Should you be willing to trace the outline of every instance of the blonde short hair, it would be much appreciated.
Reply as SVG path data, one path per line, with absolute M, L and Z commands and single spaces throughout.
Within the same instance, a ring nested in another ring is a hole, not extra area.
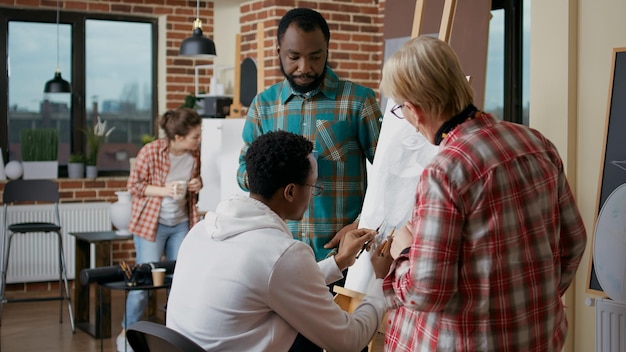
M 432 116 L 441 120 L 446 120 L 465 109 L 468 105 L 473 103 L 474 93 L 461 67 L 458 59 L 452 48 L 446 43 L 438 39 L 427 36 L 420 36 L 407 42 L 385 62 L 382 73 L 382 78 L 380 86 L 381 92 L 398 103 L 406 101 L 413 103 Z

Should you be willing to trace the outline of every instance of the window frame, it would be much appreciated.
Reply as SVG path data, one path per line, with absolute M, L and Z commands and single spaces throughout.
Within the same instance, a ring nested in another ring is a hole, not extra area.
M 492 0 L 492 10 L 504 9 L 504 86 L 503 119 L 520 124 L 524 124 L 523 117 L 523 31 L 523 0 Z
M 71 96 L 70 126 L 72 130 L 70 138 L 70 153 L 86 153 L 86 139 L 82 131 L 87 127 L 86 86 L 86 56 L 85 33 L 87 20 L 101 20 L 151 23 L 152 47 L 151 55 L 153 64 L 151 72 L 153 84 L 151 95 L 152 99 L 152 111 L 158 111 L 158 82 L 157 77 L 158 67 L 158 19 L 154 17 L 145 17 L 104 13 L 94 13 L 59 11 L 59 23 L 72 25 L 71 78 L 72 91 Z M 49 23 L 56 23 L 56 9 L 46 10 L 30 10 L 0 7 L 0 66 L 5 74 L 0 75 L 0 87 L 4 87 L 5 92 L 8 92 L 8 62 L 7 58 L 8 42 L 8 25 L 10 21 Z M 0 143 L 3 159 L 8 161 L 8 94 L 0 94 Z M 156 134 L 155 116 L 150 124 L 154 134 Z M 99 174 L 110 175 L 120 173 L 115 171 L 104 171 Z M 51 70 L 50 74 L 52 78 L 54 72 Z M 128 174 L 124 170 L 122 174 Z

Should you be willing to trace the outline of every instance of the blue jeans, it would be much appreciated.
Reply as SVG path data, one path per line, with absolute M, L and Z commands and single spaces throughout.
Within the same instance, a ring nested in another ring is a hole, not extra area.
M 170 226 L 158 224 L 155 241 L 155 243 L 134 235 L 134 244 L 136 252 L 136 263 L 139 264 L 161 261 L 163 253 L 165 256 L 165 260 L 176 260 L 180 246 L 189 229 L 189 222 L 185 221 L 174 226 Z M 122 321 L 122 328 L 126 328 L 141 319 L 148 302 L 148 291 L 136 290 L 129 292 L 126 303 L 126 314 Z

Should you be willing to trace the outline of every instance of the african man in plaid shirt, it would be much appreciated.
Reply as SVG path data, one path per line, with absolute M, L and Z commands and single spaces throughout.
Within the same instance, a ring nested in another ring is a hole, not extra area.
M 301 222 L 287 221 L 288 225 L 295 238 L 309 244 L 312 248 L 318 261 L 325 258 L 347 230 L 356 228 L 366 189 L 366 160 L 372 162 L 379 135 L 382 116 L 373 90 L 339 78 L 327 64 L 329 39 L 330 35 L 327 23 L 317 11 L 302 8 L 289 11 L 280 21 L 277 33 L 278 45 L 277 50 L 285 80 L 270 87 L 256 96 L 250 106 L 242 135 L 245 143 L 239 160 L 238 183 L 243 190 L 247 190 L 244 156 L 250 144 L 256 137 L 269 131 L 282 130 L 302 135 L 314 143 L 319 170 L 318 182 L 324 191 L 312 200 Z

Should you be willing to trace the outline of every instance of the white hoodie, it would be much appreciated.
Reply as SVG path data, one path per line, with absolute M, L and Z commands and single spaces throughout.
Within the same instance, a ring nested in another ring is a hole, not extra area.
M 209 351 L 288 351 L 299 332 L 314 343 L 328 351 L 360 351 L 371 340 L 386 309 L 380 279 L 373 284 L 369 294 L 353 314 L 345 313 L 333 300 L 326 286 L 342 277 L 333 257 L 316 264 L 312 249 L 308 245 L 293 239 L 283 220 L 266 205 L 251 198 L 238 196 L 220 203 L 215 216 L 206 218 L 193 227 L 183 242 L 179 252 L 167 307 L 167 326 L 189 337 Z

